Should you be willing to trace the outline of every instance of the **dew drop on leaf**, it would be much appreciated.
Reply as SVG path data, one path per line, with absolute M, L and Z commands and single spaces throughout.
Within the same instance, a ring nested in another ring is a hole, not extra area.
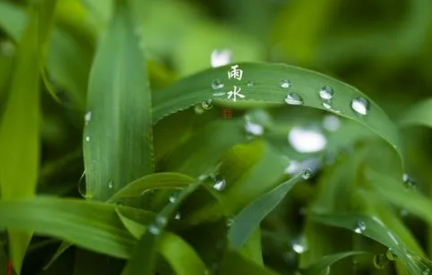
M 301 173 L 302 178 L 306 180 L 310 178 L 313 172 L 310 168 L 307 168 L 302 170 L 302 175 Z
M 211 85 L 213 90 L 218 90 L 224 87 L 224 84 L 219 80 L 214 80 Z
M 248 81 L 246 85 L 248 86 L 246 87 L 253 87 L 255 85 L 253 81 Z
M 333 98 L 334 93 L 333 89 L 329 86 L 323 86 L 319 91 L 319 95 L 321 99 L 325 100 L 329 100 Z
M 214 177 L 214 182 L 213 187 L 215 190 L 222 191 L 225 189 L 226 185 L 226 181 L 223 177 L 219 176 L 215 176 L 217 177 Z
M 204 110 L 210 110 L 213 106 L 213 104 L 211 99 L 210 99 L 203 101 L 201 104 L 201 105 Z
M 159 235 L 161 233 L 161 229 L 157 226 L 153 224 L 152 224 L 148 227 L 148 231 L 152 234 L 155 235 Z
M 86 136 L 85 139 L 86 142 L 89 142 L 91 140 L 90 136 Z
M 303 105 L 303 100 L 301 96 L 296 93 L 292 92 L 287 95 L 285 99 L 285 102 L 290 105 Z
M 366 229 L 366 225 L 363 221 L 359 221 L 355 229 L 354 230 L 355 232 L 359 234 L 363 233 Z
M 378 269 L 384 269 L 387 265 L 389 262 L 389 260 L 384 254 L 374 255 L 373 262 L 374 266 Z
M 211 67 L 215 68 L 218 67 L 226 65 L 232 62 L 232 54 L 231 50 L 227 49 L 216 49 L 212 51 L 210 60 L 211 62 Z
M 397 256 L 391 249 L 390 247 L 388 250 L 387 248 L 386 254 L 385 254 L 388 260 L 393 261 L 395 261 L 397 258 Z
M 367 115 L 367 114 L 369 111 L 369 102 L 366 100 L 368 99 L 362 98 L 361 97 L 359 98 L 353 99 L 351 102 L 351 108 L 357 113 L 361 115 Z
M 285 89 L 289 88 L 291 85 L 289 81 L 287 80 L 282 80 L 280 84 L 281 87 Z
M 411 178 L 408 174 L 404 173 L 402 178 L 403 180 L 404 187 L 408 190 L 412 190 L 415 189 L 416 184 Z
M 90 111 L 86 113 L 84 117 L 85 123 L 86 126 L 91 120 L 92 116 L 92 112 Z
M 114 181 L 113 180 L 109 180 L 107 184 L 109 189 L 113 189 L 114 185 Z
M 247 134 L 254 136 L 261 136 L 264 132 L 264 128 L 262 125 L 255 123 L 252 122 L 248 116 L 245 116 L 245 121 L 244 128 Z

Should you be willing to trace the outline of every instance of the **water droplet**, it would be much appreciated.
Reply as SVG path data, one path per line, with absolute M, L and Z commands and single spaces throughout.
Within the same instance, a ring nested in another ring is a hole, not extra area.
M 245 121 L 244 128 L 246 132 L 247 133 L 253 136 L 261 136 L 264 132 L 264 127 L 259 124 L 251 122 L 249 117 L 247 116 L 245 116 Z
M 92 111 L 91 113 L 90 111 L 86 113 L 84 117 L 85 123 L 86 126 L 90 121 L 92 117 Z
M 333 98 L 334 92 L 332 88 L 328 86 L 324 86 L 319 90 L 319 94 L 320 98 L 324 100 L 329 100 Z
M 229 219 L 228 219 L 226 224 L 227 228 L 230 228 L 234 222 L 235 221 L 231 218 Z
M 308 179 L 312 176 L 313 172 L 311 169 L 307 168 L 302 170 L 302 175 L 301 175 L 303 179 L 307 180 Z
M 357 113 L 361 115 L 367 115 L 367 114 L 369 111 L 369 102 L 366 100 L 368 99 L 362 98 L 361 97 L 359 98 L 353 99 L 351 102 L 351 108 Z
M 333 115 L 326 115 L 323 120 L 323 127 L 328 131 L 329 131 L 333 132 L 338 130 L 340 126 L 341 123 L 339 118 L 337 116 Z
M 388 248 L 385 255 L 386 255 L 387 259 L 391 261 L 395 261 L 397 259 L 397 255 L 393 252 L 391 248 Z
M 205 111 L 202 106 L 201 104 L 197 104 L 196 106 L 195 104 L 194 111 L 195 113 L 199 115 L 203 114 Z
M 406 189 L 407 190 L 411 190 L 415 189 L 416 184 L 411 178 L 408 174 L 404 173 L 406 174 L 403 174 L 403 180 L 404 186 Z
M 301 153 L 310 153 L 317 152 L 322 150 L 326 147 L 327 143 L 327 139 L 320 131 L 313 129 L 305 129 L 298 127 L 293 127 L 288 134 L 288 140 L 292 147 L 297 151 Z
M 152 234 L 155 235 L 159 235 L 161 233 L 161 229 L 157 226 L 153 224 L 152 224 L 148 227 L 148 231 Z
M 282 80 L 280 84 L 281 87 L 286 89 L 290 87 L 291 85 L 291 83 L 287 80 Z
M 219 176 L 215 176 L 213 179 L 214 181 L 213 188 L 216 190 L 221 191 L 225 189 L 226 185 L 226 181 L 223 177 Z
M 211 67 L 215 68 L 218 67 L 226 65 L 232 62 L 232 54 L 231 50 L 227 49 L 215 49 L 217 50 L 213 50 L 211 54 Z
M 323 101 L 323 103 L 322 104 L 325 109 L 330 110 L 332 109 L 331 102 L 329 101 Z
M 359 234 L 363 233 L 366 229 L 366 225 L 363 221 L 359 221 L 354 231 Z
M 390 261 L 387 258 L 384 254 L 374 255 L 373 262 L 374 266 L 378 269 L 384 269 Z
M 178 193 L 173 193 L 169 198 L 169 202 L 171 203 L 175 203 L 178 199 Z
M 291 246 L 292 244 L 292 248 L 297 254 L 301 254 L 308 250 L 306 239 L 302 236 L 292 241 Z
M 300 244 L 294 243 L 292 247 L 295 252 L 299 254 L 301 254 L 305 251 L 303 246 Z
M 180 220 L 181 218 L 181 214 L 179 213 L 177 213 L 175 217 L 176 220 Z
M 90 136 L 86 136 L 85 139 L 85 141 L 89 142 L 91 140 Z
M 211 85 L 214 90 L 216 90 L 220 89 L 224 87 L 224 84 L 219 80 L 214 80 Z
M 303 100 L 301 96 L 296 93 L 292 92 L 293 93 L 289 93 L 285 99 L 285 102 L 290 105 L 301 105 L 303 104 Z
M 248 81 L 246 85 L 248 86 L 246 87 L 251 87 L 255 85 L 253 81 Z
M 202 102 L 201 105 L 204 110 L 209 110 L 213 107 L 212 100 L 210 99 L 207 100 Z
M 109 180 L 107 184 L 109 189 L 113 189 L 114 185 L 114 181 L 113 180 Z

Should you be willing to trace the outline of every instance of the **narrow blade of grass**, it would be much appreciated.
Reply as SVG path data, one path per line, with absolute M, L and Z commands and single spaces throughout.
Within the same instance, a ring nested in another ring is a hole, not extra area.
M 344 252 L 325 256 L 319 260 L 319 261 L 304 269 L 302 272 L 303 275 L 325 275 L 328 269 L 333 264 L 348 257 L 363 254 L 367 254 L 367 252 L 353 251 L 349 251 L 351 252 Z
M 152 172 L 153 168 L 152 124 L 151 113 L 151 98 L 144 55 L 140 39 L 135 32 L 136 28 L 129 11 L 125 0 L 117 0 L 115 13 L 107 28 L 106 32 L 100 42 L 90 74 L 86 119 L 87 123 L 84 129 L 84 158 L 86 174 L 87 193 L 86 197 L 93 197 L 98 200 L 106 200 L 128 183 Z

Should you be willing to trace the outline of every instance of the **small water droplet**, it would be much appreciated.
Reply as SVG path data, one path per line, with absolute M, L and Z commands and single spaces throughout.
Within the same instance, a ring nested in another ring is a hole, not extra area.
M 246 85 L 248 86 L 246 87 L 251 87 L 255 85 L 253 81 L 248 81 Z
M 179 213 L 177 213 L 175 217 L 176 220 L 180 220 L 181 218 L 181 214 Z
M 353 99 L 351 102 L 351 108 L 357 113 L 361 115 L 367 115 L 367 114 L 369 111 L 369 102 L 366 100 L 368 99 L 362 98 L 361 97 L 359 98 Z
M 322 106 L 323 104 L 323 107 L 327 110 L 331 110 L 332 109 L 331 102 L 329 101 L 323 101 Z
M 301 105 L 303 104 L 303 100 L 301 96 L 296 93 L 292 92 L 293 93 L 289 93 L 285 99 L 285 102 L 290 105 Z
M 333 98 L 334 93 L 333 89 L 329 86 L 323 86 L 319 91 L 319 95 L 321 99 L 325 100 L 329 100 Z
M 232 54 L 231 50 L 227 49 L 216 49 L 212 51 L 211 56 L 211 67 L 215 68 L 218 67 L 226 65 L 232 62 Z
M 354 231 L 359 234 L 363 233 L 366 229 L 366 225 L 363 221 L 359 221 Z
M 109 180 L 107 184 L 109 189 L 113 189 L 114 185 L 114 181 L 113 180 Z
M 201 105 L 204 110 L 209 110 L 213 107 L 212 100 L 210 99 L 207 100 L 202 102 Z
M 397 259 L 397 255 L 393 252 L 391 248 L 388 248 L 385 255 L 386 255 L 387 259 L 391 261 L 395 261 Z
M 298 254 L 301 254 L 308 250 L 306 239 L 302 236 L 300 236 L 300 237 L 292 241 L 291 246 L 294 251 Z
M 302 175 L 301 175 L 303 179 L 307 180 L 308 179 L 312 176 L 313 172 L 310 168 L 307 168 L 302 170 Z
M 406 189 L 407 190 L 411 190 L 415 189 L 416 184 L 411 178 L 408 174 L 404 173 L 403 176 L 403 180 L 404 186 Z
M 281 87 L 286 89 L 290 87 L 291 85 L 291 83 L 287 80 L 282 80 L 280 84 Z
M 171 203 L 175 203 L 178 199 L 178 193 L 173 193 L 169 198 L 169 202 Z
M 259 124 L 251 122 L 250 118 L 247 116 L 245 116 L 245 121 L 244 128 L 247 134 L 249 134 L 253 136 L 259 136 L 263 135 L 264 131 L 264 127 Z
M 322 150 L 326 147 L 327 143 L 327 139 L 319 130 L 313 129 L 306 129 L 298 127 L 293 127 L 288 134 L 288 141 L 295 150 L 301 153 L 309 153 L 318 152 Z
M 326 115 L 323 120 L 323 127 L 328 131 L 329 131 L 333 132 L 338 130 L 340 126 L 341 123 L 339 117 L 338 117 L 334 115 Z
M 300 244 L 294 243 L 292 247 L 295 252 L 299 254 L 301 254 L 305 251 L 303 246 Z
M 157 217 L 156 215 L 155 222 L 158 227 L 164 227 L 167 223 L 168 221 L 166 217 L 159 215 Z
M 90 111 L 86 113 L 84 118 L 85 122 L 85 126 L 86 125 L 91 121 L 92 115 L 92 111 L 91 113 Z
M 89 142 L 91 140 L 90 136 L 86 136 L 85 139 L 85 141 Z
M 219 176 L 216 176 L 213 178 L 214 182 L 213 187 L 215 190 L 222 191 L 225 189 L 226 185 L 226 181 L 223 177 Z
M 390 261 L 387 258 L 384 254 L 374 255 L 373 262 L 374 266 L 378 269 L 384 269 Z
M 201 104 L 197 104 L 196 106 L 195 104 L 194 111 L 195 113 L 199 115 L 203 114 L 205 111 Z
M 152 224 L 148 227 L 148 231 L 152 234 L 155 235 L 159 235 L 161 233 L 161 229 L 157 226 L 153 224 Z
M 217 90 L 223 88 L 224 86 L 224 84 L 219 80 L 214 80 L 211 85 L 213 89 L 213 90 Z

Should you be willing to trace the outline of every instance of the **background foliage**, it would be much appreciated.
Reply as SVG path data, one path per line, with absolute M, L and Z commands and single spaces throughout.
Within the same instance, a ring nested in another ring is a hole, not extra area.
M 335 274 L 432 274 L 432 253 L 431 148 L 432 102 L 429 93 L 432 89 L 432 2 L 428 0 L 343 1 L 339 0 L 219 0 L 54 0 L 22 1 L 0 0 L 0 274 L 162 274 Z M 234 102 L 213 93 L 227 93 L 234 85 L 241 87 L 246 98 Z M 245 72 L 241 80 L 227 79 L 227 72 L 235 63 Z M 231 50 L 232 59 L 210 59 L 211 54 L 224 49 Z M 223 117 L 225 107 L 233 110 L 230 120 Z M 210 68 L 211 61 L 223 62 L 225 66 Z

